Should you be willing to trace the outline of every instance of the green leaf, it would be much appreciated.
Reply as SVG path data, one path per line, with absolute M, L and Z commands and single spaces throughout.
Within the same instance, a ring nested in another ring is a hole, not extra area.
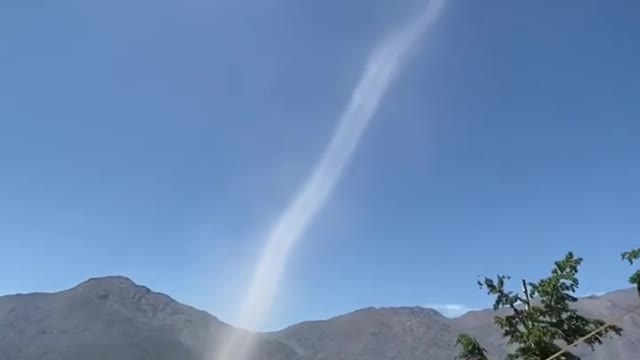
M 456 343 L 456 347 L 462 347 L 456 359 L 467 360 L 487 360 L 486 349 L 481 346 L 477 340 L 473 337 L 466 334 L 462 334 L 458 336 Z
M 514 351 L 506 357 L 511 360 L 545 359 L 559 351 L 562 345 L 568 345 L 582 338 L 603 325 L 603 320 L 585 317 L 578 313 L 571 305 L 577 301 L 575 294 L 580 284 L 577 276 L 583 260 L 570 252 L 562 259 L 555 262 L 549 276 L 534 282 L 525 282 L 531 301 L 506 288 L 510 277 L 505 275 L 499 275 L 494 279 L 486 278 L 479 283 L 480 287 L 486 289 L 488 294 L 495 297 L 494 310 L 506 309 L 510 310 L 506 315 L 494 317 L 495 323 L 500 329 L 508 344 L 514 347 Z M 608 336 L 621 334 L 622 328 L 610 326 L 590 337 L 585 342 L 593 349 Z M 476 349 L 473 342 L 467 338 L 459 338 L 459 345 L 468 350 Z M 580 360 L 577 356 L 570 352 L 566 352 L 557 360 Z M 640 258 L 640 250 L 636 253 L 630 253 L 629 258 L 634 259 Z M 640 274 L 634 279 L 640 282 Z

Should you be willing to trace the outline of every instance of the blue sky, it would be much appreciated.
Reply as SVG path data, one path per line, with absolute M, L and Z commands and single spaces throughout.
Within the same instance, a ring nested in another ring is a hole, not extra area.
M 268 230 L 319 157 L 375 43 L 425 5 L 423 1 L 177 0 L 91 2 L 76 0 L 50 2 L 33 0 L 0 2 L 0 275 L 0 293 L 61 290 L 93 276 L 121 274 L 231 321 Z M 277 328 L 300 320 L 324 318 L 368 306 L 445 304 L 484 307 L 491 301 L 474 284 L 480 274 L 510 273 L 515 277 L 539 278 L 569 249 L 584 257 L 581 292 L 592 293 L 623 287 L 631 269 L 619 261 L 619 252 L 640 245 L 640 100 L 638 1 L 449 1 L 442 16 L 394 83 L 331 199 L 297 247 L 267 328 Z

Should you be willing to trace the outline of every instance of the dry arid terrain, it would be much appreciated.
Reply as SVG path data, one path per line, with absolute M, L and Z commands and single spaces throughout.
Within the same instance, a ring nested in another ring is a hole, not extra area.
M 168 296 L 139 285 L 124 277 L 103 277 L 89 280 L 73 288 L 55 293 L 39 293 L 12 295 L 0 297 L 0 360 L 204 360 L 214 342 L 233 328 L 207 313 L 177 302 Z M 490 310 L 474 311 L 454 319 L 449 319 L 432 309 L 417 307 L 397 307 L 393 308 L 366 308 L 327 320 L 303 322 L 278 332 L 254 334 L 258 344 L 255 359 L 272 360 L 365 360 L 453 360 L 456 354 L 455 339 L 460 332 L 468 332 L 477 336 L 493 357 L 500 358 L 504 353 L 503 341 L 493 322 L 494 311 Z M 618 324 L 624 328 L 624 336 L 607 341 L 593 353 L 585 349 L 578 349 L 579 353 L 589 360 L 636 360 L 640 351 L 640 313 L 627 314 Z M 640 301 L 635 290 L 627 289 L 581 299 L 577 305 L 583 313 L 609 320 L 616 318 Z

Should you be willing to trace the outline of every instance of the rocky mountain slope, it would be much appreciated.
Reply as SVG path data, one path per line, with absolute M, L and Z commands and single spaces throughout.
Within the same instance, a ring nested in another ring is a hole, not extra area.
M 123 277 L 108 277 L 89 280 L 71 289 L 55 293 L 40 293 L 4 296 L 0 298 L 0 360 L 81 360 L 92 359 L 115 360 L 207 360 L 206 355 L 221 337 L 231 331 L 238 331 L 207 313 L 179 303 L 166 295 L 154 292 Z M 467 332 L 477 336 L 494 356 L 503 355 L 503 342 L 493 323 L 494 312 L 490 310 L 472 312 L 455 319 L 448 319 L 434 310 L 417 307 L 401 308 L 367 308 L 327 320 L 300 323 L 275 333 L 252 334 L 257 344 L 256 360 L 347 360 L 449 360 L 455 357 L 455 340 L 458 333 Z M 619 324 L 625 329 L 625 337 L 608 341 L 594 353 L 583 350 L 586 359 L 596 360 L 613 359 L 627 360 L 636 359 L 640 348 L 640 313 L 628 314 Z M 639 302 L 635 290 L 621 290 L 601 296 L 581 299 L 578 306 L 584 313 L 611 320 Z

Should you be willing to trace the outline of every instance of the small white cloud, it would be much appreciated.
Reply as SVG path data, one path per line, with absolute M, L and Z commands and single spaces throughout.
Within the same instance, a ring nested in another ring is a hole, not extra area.
M 476 308 L 472 308 L 465 305 L 457 304 L 428 304 L 424 306 L 426 307 L 434 309 L 439 312 L 446 317 L 453 318 L 460 316 L 470 311 L 477 310 Z

